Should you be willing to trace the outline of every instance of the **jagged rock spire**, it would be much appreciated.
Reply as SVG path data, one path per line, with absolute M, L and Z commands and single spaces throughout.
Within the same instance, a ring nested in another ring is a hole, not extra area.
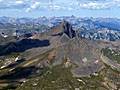
M 67 34 L 69 37 L 70 38 L 76 37 L 75 36 L 75 32 L 72 28 L 72 25 L 68 22 L 64 20 L 62 23 L 63 27 L 63 33 Z
M 52 35 L 61 35 L 65 34 L 70 38 L 72 38 L 76 36 L 75 33 L 75 32 L 72 27 L 72 25 L 68 22 L 64 20 L 63 19 L 63 23 L 62 21 L 60 25 L 59 23 L 59 25 L 54 27 L 52 31 Z

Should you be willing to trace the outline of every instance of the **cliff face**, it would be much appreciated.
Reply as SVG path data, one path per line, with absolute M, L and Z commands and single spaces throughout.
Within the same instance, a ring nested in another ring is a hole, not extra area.
M 63 21 L 60 25 L 56 26 L 52 29 L 52 34 L 55 35 L 63 35 L 63 33 L 67 34 L 69 37 L 70 38 L 76 37 L 75 36 L 75 32 L 72 27 L 72 26 L 69 22 L 65 21 Z

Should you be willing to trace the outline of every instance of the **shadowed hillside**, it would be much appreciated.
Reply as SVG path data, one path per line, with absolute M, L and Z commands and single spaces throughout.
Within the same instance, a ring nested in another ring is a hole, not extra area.
M 0 45 L 0 55 L 4 55 L 9 54 L 13 52 L 23 52 L 28 49 L 34 48 L 41 47 L 49 46 L 50 45 L 49 40 L 45 40 L 31 39 L 22 39 L 22 40 L 15 42 L 11 42 L 7 44 L 3 45 Z

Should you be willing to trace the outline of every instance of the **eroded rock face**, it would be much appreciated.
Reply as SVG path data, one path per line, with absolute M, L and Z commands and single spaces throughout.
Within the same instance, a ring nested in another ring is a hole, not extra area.
M 72 27 L 72 25 L 66 21 L 63 21 L 61 24 L 53 28 L 52 33 L 52 35 L 63 35 L 64 32 L 66 34 L 70 37 L 68 38 L 71 38 L 75 37 L 75 32 Z
M 61 46 L 57 47 L 56 50 L 55 61 L 54 59 L 53 65 L 58 65 L 64 62 L 64 57 L 69 58 L 70 61 L 68 62 L 71 62 L 72 65 L 76 65 L 77 67 L 73 69 L 72 70 L 73 75 L 76 76 L 89 76 L 89 75 L 94 73 L 100 70 L 101 68 L 102 70 L 102 63 L 100 61 L 100 52 L 99 48 L 89 43 L 92 43 L 82 39 L 78 41 L 78 40 L 75 39 L 77 38 L 72 38 L 74 39 L 71 39 L 67 42 L 62 43 Z M 85 58 L 85 61 L 82 60 Z M 67 64 L 68 66 L 68 63 Z

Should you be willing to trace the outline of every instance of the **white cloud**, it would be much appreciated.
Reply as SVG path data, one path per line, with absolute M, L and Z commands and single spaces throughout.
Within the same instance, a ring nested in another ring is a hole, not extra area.
M 18 9 L 16 8 L 20 9 L 23 8 L 27 11 L 25 12 L 29 12 L 36 9 L 45 9 L 60 10 L 72 10 L 77 9 L 79 10 L 80 8 L 91 9 L 106 9 L 114 7 L 120 7 L 120 0 L 74 0 L 76 1 L 70 0 L 53 0 L 53 2 L 49 3 L 51 2 L 47 2 L 51 0 L 0 0 L 0 9 L 8 8 L 9 9 L 15 9 L 13 8 Z
M 109 4 L 105 3 L 106 4 L 101 3 L 91 2 L 87 3 L 80 4 L 81 9 L 82 8 L 91 9 L 102 9 L 109 8 Z
M 21 4 L 25 2 L 18 0 L 14 3 L 19 4 Z
M 29 12 L 31 11 L 31 8 L 28 8 L 24 11 Z
M 39 7 L 40 6 L 40 2 L 37 2 L 33 3 L 30 7 L 26 9 L 26 12 L 30 12 L 30 11 Z
M 33 9 L 37 8 L 40 4 L 40 2 L 36 2 L 32 5 L 31 6 L 32 10 Z
M 91 1 L 93 0 L 86 2 L 79 3 L 81 4 L 78 5 L 82 8 L 91 9 L 105 9 L 115 7 L 119 7 L 120 5 L 120 0 L 110 0 L 112 1 L 108 0 L 97 1 L 99 0 Z

